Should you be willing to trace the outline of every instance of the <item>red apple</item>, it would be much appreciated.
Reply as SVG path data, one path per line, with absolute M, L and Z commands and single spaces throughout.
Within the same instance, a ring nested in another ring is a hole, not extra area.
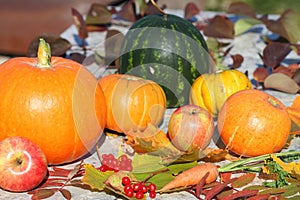
M 17 192 L 24 192 L 33 189 L 39 185 L 43 181 L 46 176 L 47 172 L 47 164 L 46 157 L 40 148 L 34 143 L 30 140 L 26 138 L 22 137 L 8 137 L 0 142 L 0 188 L 8 191 Z
M 169 121 L 168 128 L 168 135 L 171 141 L 175 147 L 182 151 L 186 151 L 188 153 L 192 153 L 198 151 L 204 150 L 209 144 L 213 136 L 214 132 L 214 122 L 213 118 L 209 112 L 203 108 L 195 105 L 184 105 L 184 106 L 177 108 L 172 114 Z

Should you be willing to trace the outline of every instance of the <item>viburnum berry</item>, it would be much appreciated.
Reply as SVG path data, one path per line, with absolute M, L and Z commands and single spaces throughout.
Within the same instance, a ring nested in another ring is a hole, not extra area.
M 156 192 L 152 191 L 149 192 L 149 197 L 152 198 L 156 198 Z
M 148 189 L 151 193 L 151 191 L 155 192 L 156 188 L 156 185 L 152 183 L 151 183 L 148 185 Z
M 126 191 L 125 194 L 126 196 L 130 198 L 133 197 L 134 193 L 135 192 L 131 189 L 130 189 Z
M 140 190 L 141 191 L 144 193 L 147 193 L 148 189 L 146 185 L 142 184 Z
M 137 199 L 142 199 L 144 197 L 144 193 L 142 191 L 138 191 L 135 196 Z
M 122 183 L 124 186 L 132 184 L 131 183 L 131 181 L 129 177 L 128 176 L 124 176 L 122 179 Z
M 133 186 L 133 190 L 136 192 L 140 191 L 141 187 L 141 183 L 134 183 Z

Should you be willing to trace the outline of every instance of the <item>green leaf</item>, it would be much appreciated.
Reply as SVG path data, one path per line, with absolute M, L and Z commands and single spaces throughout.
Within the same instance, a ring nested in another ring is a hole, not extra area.
M 235 23 L 234 27 L 234 31 L 235 35 L 239 35 L 247 31 L 253 27 L 254 25 L 261 24 L 261 21 L 254 18 L 242 18 L 240 19 Z
M 92 189 L 103 190 L 105 186 L 105 182 L 108 178 L 110 176 L 115 172 L 112 171 L 102 172 L 98 170 L 91 165 L 90 164 L 86 164 L 84 165 L 85 171 L 85 173 L 82 180 L 83 183 L 89 185 Z
M 161 157 L 147 154 L 139 154 L 135 153 L 132 159 L 133 174 L 134 173 L 150 173 L 161 170 L 166 168 L 166 167 L 163 162 Z
M 256 176 L 256 174 L 252 173 L 248 173 L 243 175 L 239 177 L 238 178 L 238 179 L 233 182 L 232 183 L 232 187 L 237 188 L 243 187 L 243 186 L 247 185 L 253 181 Z
M 149 179 L 148 182 L 151 182 L 155 184 L 158 190 L 160 189 L 165 185 L 174 179 L 176 175 L 183 171 L 184 171 L 197 165 L 197 162 L 190 162 L 188 163 L 173 164 L 160 170 L 169 169 L 169 170 L 164 172 L 158 173 Z M 134 176 L 138 179 L 136 180 L 142 181 L 151 175 L 153 172 L 149 173 L 135 173 Z

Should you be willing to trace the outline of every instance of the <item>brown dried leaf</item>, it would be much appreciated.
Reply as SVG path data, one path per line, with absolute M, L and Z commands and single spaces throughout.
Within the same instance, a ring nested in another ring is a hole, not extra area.
M 264 48 L 262 58 L 263 56 L 263 61 L 266 66 L 273 68 L 279 65 L 291 51 L 292 50 L 289 44 L 285 43 L 281 43 L 275 42 L 269 44 Z
M 67 177 L 68 175 L 71 171 L 70 169 L 66 169 L 55 166 L 54 165 L 50 171 L 49 169 L 49 175 L 52 176 Z
M 104 5 L 97 3 L 93 3 L 91 6 L 86 18 L 86 24 L 89 25 L 103 25 L 111 23 L 112 11 L 110 10 Z
M 256 176 L 256 174 L 252 173 L 247 173 L 239 177 L 233 182 L 232 182 L 231 186 L 234 188 L 240 188 L 247 185 L 253 181 Z
M 296 82 L 293 79 L 286 75 L 282 73 L 272 73 L 274 74 L 270 74 L 265 80 L 264 83 L 264 87 L 267 88 L 275 89 L 280 91 L 288 93 L 295 94 L 300 90 L 300 88 Z
M 184 13 L 184 17 L 185 19 L 189 19 L 194 16 L 198 14 L 200 11 L 200 10 L 194 2 L 190 2 L 185 5 Z
M 268 70 L 264 67 L 259 67 L 255 69 L 253 73 L 253 76 L 254 80 L 258 82 L 259 83 L 264 82 L 268 75 L 269 75 Z
M 32 194 L 32 195 L 31 199 L 33 200 L 37 200 L 44 199 L 48 198 L 54 195 L 57 190 L 55 189 L 37 189 L 39 190 L 34 190 L 34 192 L 33 193 L 29 193 L 27 194 Z
M 124 34 L 117 30 L 108 30 L 107 33 L 105 41 L 105 61 L 104 65 L 107 66 L 119 66 L 118 61 L 118 60 L 120 53 L 121 46 L 124 38 Z
M 265 18 L 263 18 L 264 23 L 265 23 L 267 28 L 271 31 L 278 34 L 288 40 L 290 43 L 295 44 L 298 42 L 300 35 L 300 14 L 290 9 L 287 9 L 280 17 L 278 20 L 269 20 Z
M 248 16 L 254 18 L 256 18 L 256 14 L 255 12 L 249 4 L 242 2 L 234 2 L 230 4 L 228 8 L 227 12 L 230 13 L 238 15 Z
M 128 0 L 130 1 L 126 1 L 126 3 L 122 6 L 121 10 L 116 13 L 116 15 L 123 19 L 131 22 L 135 22 L 137 20 L 135 11 L 134 6 L 134 4 L 133 0 Z
M 279 66 L 278 66 L 272 69 L 272 73 L 282 73 L 290 77 L 293 77 L 294 73 L 295 72 L 293 72 L 287 67 L 281 65 Z
M 65 199 L 70 200 L 72 197 L 72 195 L 70 191 L 62 188 L 62 189 L 59 190 L 61 194 L 62 194 Z
M 78 36 L 82 39 L 84 39 L 88 37 L 88 32 L 86 27 L 86 23 L 85 20 L 84 20 L 82 15 L 74 8 L 71 9 L 73 20 L 73 21 L 76 27 L 78 32 Z
M 35 57 L 37 56 L 37 52 L 40 39 L 41 38 L 42 38 L 50 45 L 51 49 L 51 55 L 54 56 L 61 56 L 65 54 L 71 47 L 71 43 L 67 40 L 63 38 L 62 39 L 59 35 L 47 34 L 42 34 L 34 39 L 30 44 L 27 51 L 27 56 L 30 57 Z
M 234 37 L 234 23 L 227 18 L 226 16 L 216 15 L 215 17 L 210 20 L 208 25 L 204 27 L 204 35 L 212 37 L 221 38 L 226 38 L 233 39 Z
M 233 63 L 231 67 L 232 69 L 236 69 L 236 68 L 240 67 L 244 60 L 243 56 L 239 54 L 234 54 L 236 55 L 231 55 L 231 57 L 233 61 Z

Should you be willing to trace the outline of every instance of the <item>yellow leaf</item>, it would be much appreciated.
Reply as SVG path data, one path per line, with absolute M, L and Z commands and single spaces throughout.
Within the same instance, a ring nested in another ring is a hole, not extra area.
M 282 161 L 282 160 L 275 156 L 271 155 L 271 157 L 277 164 L 281 166 L 283 170 L 290 174 L 300 174 L 300 159 L 298 162 L 294 162 L 286 163 Z

